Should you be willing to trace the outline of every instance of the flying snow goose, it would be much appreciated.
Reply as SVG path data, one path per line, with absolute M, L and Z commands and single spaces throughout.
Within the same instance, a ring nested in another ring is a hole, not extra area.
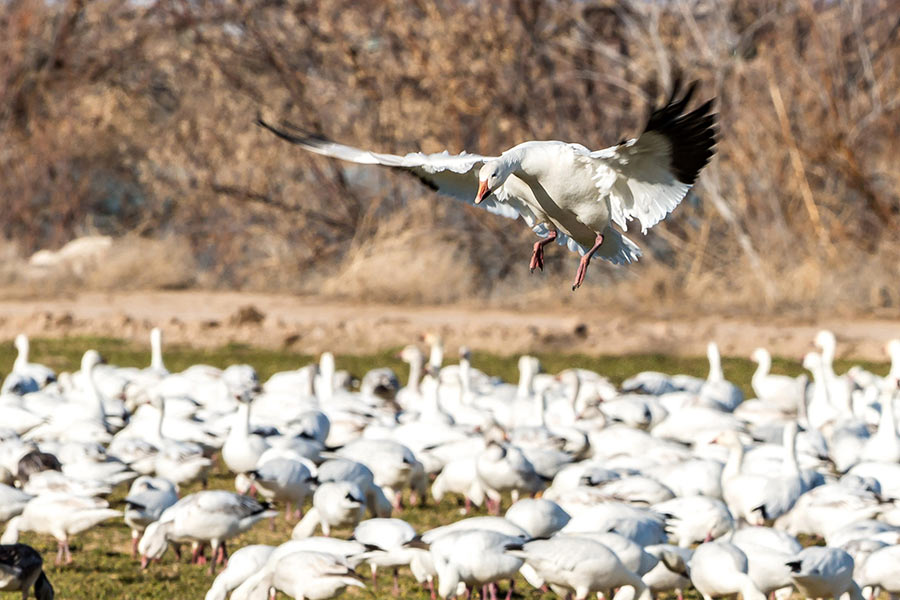
M 612 227 L 613 222 L 624 229 L 631 218 L 638 218 L 643 232 L 663 219 L 685 197 L 703 167 L 714 154 L 716 115 L 711 113 L 712 99 L 690 113 L 684 112 L 696 89 L 696 82 L 691 84 L 680 99 L 680 82 L 675 85 L 666 105 L 652 111 L 641 136 L 609 148 L 593 152 L 582 145 L 555 141 L 527 141 L 504 152 L 498 157 L 464 153 L 457 155 L 412 153 L 402 156 L 376 153 L 338 144 L 303 132 L 294 134 L 278 129 L 260 119 L 256 122 L 286 140 L 312 152 L 357 163 L 388 166 L 402 169 L 441 193 L 479 205 L 496 214 L 522 219 L 543 239 L 535 244 L 529 268 L 544 268 L 543 246 L 556 240 L 582 255 L 572 289 L 581 286 L 590 260 L 595 254 L 615 264 L 634 262 L 641 254 L 639 247 Z
M 27 600 L 30 591 L 33 586 L 35 597 L 39 600 L 52 600 L 54 596 L 54 591 L 43 570 L 43 561 L 40 554 L 30 546 L 23 544 L 12 544 L 8 545 L 0 545 L 0 591 L 21 591 L 23 600 Z

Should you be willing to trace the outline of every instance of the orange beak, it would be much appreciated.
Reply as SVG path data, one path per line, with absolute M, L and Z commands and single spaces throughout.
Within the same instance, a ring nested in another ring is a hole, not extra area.
M 476 205 L 481 203 L 484 198 L 488 193 L 488 184 L 487 180 L 480 180 L 478 191 L 474 201 Z

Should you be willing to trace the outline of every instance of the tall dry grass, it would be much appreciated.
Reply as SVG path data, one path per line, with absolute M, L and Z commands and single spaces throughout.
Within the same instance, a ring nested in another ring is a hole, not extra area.
M 408 302 L 574 303 L 636 310 L 849 311 L 892 311 L 900 301 L 898 214 L 900 174 L 895 148 L 900 132 L 900 7 L 898 0 L 690 0 L 650 1 L 502 0 L 498 2 L 369 0 L 204 1 L 162 0 L 146 3 L 15 0 L 0 16 L 0 204 L 4 237 L 23 257 L 39 248 L 54 248 L 85 232 L 180 241 L 189 251 L 192 276 L 174 278 L 188 285 L 313 293 Z M 314 157 L 279 142 L 251 124 L 258 111 L 343 140 L 387 151 L 462 149 L 490 154 L 526 139 L 567 139 L 602 148 L 638 131 L 649 103 L 663 95 L 678 71 L 701 81 L 701 96 L 718 96 L 722 135 L 717 156 L 704 172 L 695 194 L 646 237 L 634 235 L 647 252 L 641 264 L 628 270 L 594 267 L 586 287 L 574 297 L 562 293 L 575 267 L 574 256 L 551 250 L 546 274 L 530 277 L 525 268 L 532 236 L 525 228 L 434 196 L 411 181 Z M 129 281 L 113 272 L 78 281 L 82 286 Z M 166 273 L 166 251 L 138 252 Z

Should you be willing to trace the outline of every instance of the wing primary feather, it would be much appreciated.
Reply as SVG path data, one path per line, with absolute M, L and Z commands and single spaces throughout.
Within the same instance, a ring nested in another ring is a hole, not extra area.
M 677 99 L 681 81 L 675 83 L 673 92 L 665 106 L 653 110 L 643 132 L 656 132 L 666 137 L 671 145 L 671 169 L 679 182 L 690 185 L 695 182 L 700 170 L 707 164 L 713 155 L 718 133 L 716 126 L 717 114 L 711 112 L 715 99 L 709 100 L 690 112 L 683 114 L 686 107 L 692 98 L 698 85 L 696 81 L 691 83 L 681 98 Z

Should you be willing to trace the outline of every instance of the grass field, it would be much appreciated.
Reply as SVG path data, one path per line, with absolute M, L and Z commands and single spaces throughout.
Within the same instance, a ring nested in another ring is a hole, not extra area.
M 52 565 L 57 543 L 52 538 L 28 533 L 22 535 L 20 541 L 32 545 L 43 554 L 48 575 L 60 599 L 183 599 L 203 597 L 211 581 L 205 567 L 188 565 L 186 559 L 176 564 L 172 551 L 166 553 L 161 562 L 141 572 L 138 562 L 130 557 L 130 531 L 121 520 L 114 520 L 75 538 L 72 545 L 75 564 L 59 567 Z M 615 357 L 591 357 L 580 355 L 538 355 L 545 369 L 552 373 L 568 367 L 584 367 L 604 373 L 617 383 L 636 372 L 649 369 L 704 376 L 708 368 L 705 358 L 677 358 L 658 355 Z M 45 363 L 60 371 L 77 369 L 81 354 L 88 348 L 98 349 L 110 363 L 126 366 L 142 366 L 149 363 L 149 353 L 146 348 L 107 338 L 32 339 L 32 360 Z M 251 363 L 264 379 L 278 370 L 297 368 L 314 358 L 298 353 L 261 350 L 245 346 L 228 346 L 209 351 L 170 346 L 165 349 L 166 365 L 172 372 L 200 362 L 221 367 L 235 363 Z M 460 518 L 460 508 L 453 499 L 446 499 L 436 506 L 430 498 L 428 506 L 408 508 L 400 515 L 420 531 Z M 405 379 L 405 365 L 395 357 L 396 349 L 369 356 L 339 356 L 336 363 L 359 377 L 374 366 L 391 366 Z M 231 551 L 251 543 L 278 544 L 288 539 L 293 525 L 279 517 L 274 520 L 275 530 L 270 532 L 269 523 L 262 523 L 230 543 Z M 474 353 L 473 364 L 484 371 L 513 381 L 517 379 L 516 357 Z M 749 382 L 755 365 L 748 360 L 724 358 L 723 365 L 726 376 L 749 392 Z M 408 573 L 401 573 L 401 598 L 422 598 L 428 596 Z M 210 489 L 233 489 L 232 477 L 220 465 L 210 480 Z M 0 346 L 0 369 L 9 368 L 14 358 L 12 343 L 5 343 Z M 801 367 L 793 362 L 775 359 L 773 371 L 791 374 L 800 373 Z M 379 596 L 390 596 L 390 575 L 386 571 L 379 574 Z M 518 597 L 538 598 L 543 595 L 523 582 L 516 587 Z M 120 487 L 110 498 L 111 505 L 119 509 L 126 490 Z M 348 597 L 372 597 L 371 585 L 368 591 L 352 590 L 346 593 Z M 881 375 L 888 371 L 885 364 L 861 363 Z M 837 371 L 845 370 L 851 363 L 838 360 Z M 200 489 L 195 486 L 183 490 L 183 495 Z M 350 531 L 337 531 L 334 535 L 347 537 Z M 368 568 L 362 567 L 360 571 L 368 575 Z

